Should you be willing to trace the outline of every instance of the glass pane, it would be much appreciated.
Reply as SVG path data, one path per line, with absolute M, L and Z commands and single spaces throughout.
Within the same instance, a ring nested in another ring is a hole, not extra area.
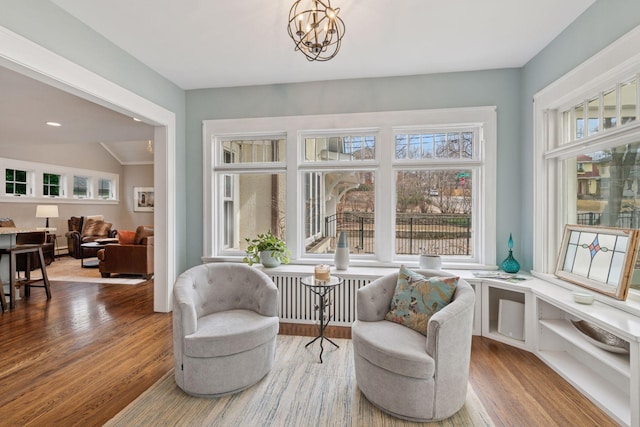
M 73 190 L 73 195 L 76 196 L 85 196 L 85 198 L 88 194 L 88 178 L 84 177 L 80 177 L 74 176 L 73 183 L 74 181 Z
M 449 133 L 432 133 L 398 134 L 395 137 L 395 151 L 396 159 L 426 159 L 441 158 L 445 159 L 468 158 L 473 158 L 474 132 L 453 132 Z
M 275 139 L 253 140 L 235 140 L 223 141 L 221 145 L 223 163 L 228 164 L 259 163 L 277 162 L 281 162 L 285 161 L 285 138 L 273 138 Z
M 396 240 L 395 245 L 397 254 L 418 254 L 422 252 L 444 255 L 472 255 L 472 236 L 471 223 L 472 201 L 472 170 L 414 170 L 396 172 Z
M 574 108 L 575 132 L 575 139 L 579 139 L 585 137 L 584 126 L 584 109 L 582 103 Z
M 6 181 L 10 181 L 13 182 L 14 180 L 14 170 L 12 169 L 6 169 Z
M 606 129 L 615 128 L 617 124 L 616 101 L 616 91 L 612 89 L 612 91 L 605 93 L 603 97 L 603 121 L 604 119 L 603 128 Z
M 373 135 L 347 135 L 343 136 L 319 137 L 304 137 L 304 148 L 305 152 L 304 157 L 304 162 L 341 161 L 368 160 L 375 159 L 375 149 L 376 137 Z
M 588 135 L 593 135 L 599 131 L 599 104 L 600 106 L 599 97 L 589 101 L 588 104 Z
M 232 193 L 232 199 L 220 200 L 223 218 L 222 223 L 224 228 L 221 234 L 221 242 L 226 248 L 245 251 L 247 244 L 244 238 L 253 238 L 257 235 L 270 231 L 275 235 L 283 239 L 285 238 L 286 224 L 285 212 L 286 194 L 286 182 L 284 174 L 229 174 L 221 175 L 219 194 L 224 194 L 224 186 L 231 180 L 236 191 Z
M 100 198 L 107 199 L 111 197 L 111 181 L 106 179 L 99 179 L 98 192 L 98 197 Z
M 21 182 L 26 183 L 27 181 L 27 172 L 25 171 L 20 170 L 16 170 L 15 173 L 16 182 Z
M 26 184 L 15 184 L 15 194 L 26 195 L 27 193 L 27 188 Z
M 580 155 L 565 161 L 567 173 L 570 177 L 567 187 L 569 212 L 568 223 L 575 223 L 585 225 L 605 226 L 627 228 L 640 228 L 640 142 L 631 144 L 627 144 L 610 149 Z M 631 284 L 639 290 L 640 286 Z
M 633 121 L 637 119 L 636 114 L 637 94 L 636 85 L 636 81 L 632 81 L 632 82 L 625 84 L 620 87 L 621 111 L 621 124 L 625 124 Z
M 307 253 L 334 253 L 337 242 L 337 237 L 341 231 L 346 231 L 350 254 L 373 254 L 375 250 L 374 222 L 375 196 L 375 175 L 373 171 L 351 172 L 339 172 L 308 172 L 303 175 L 304 189 L 304 208 L 305 244 Z

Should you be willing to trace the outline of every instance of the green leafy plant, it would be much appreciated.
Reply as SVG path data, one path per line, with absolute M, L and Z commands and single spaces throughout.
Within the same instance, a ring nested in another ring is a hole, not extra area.
M 248 244 L 246 251 L 246 255 L 243 259 L 243 262 L 253 265 L 255 263 L 260 263 L 260 252 L 265 251 L 271 251 L 272 257 L 285 264 L 289 263 L 290 259 L 290 252 L 286 246 L 285 242 L 272 234 L 270 230 L 267 233 L 259 234 L 254 239 L 246 238 L 245 239 Z

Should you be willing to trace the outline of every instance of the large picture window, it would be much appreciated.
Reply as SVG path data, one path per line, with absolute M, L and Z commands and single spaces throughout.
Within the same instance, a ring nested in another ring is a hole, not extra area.
M 347 234 L 352 263 L 381 263 L 413 261 L 420 252 L 439 252 L 450 265 L 480 266 L 495 263 L 495 216 L 490 213 L 495 205 L 495 110 L 492 106 L 466 109 L 411 111 L 330 116 L 309 116 L 205 121 L 205 159 L 211 185 L 205 185 L 205 243 L 213 257 L 240 259 L 245 247 L 244 239 L 269 230 L 285 239 L 292 254 L 292 262 L 331 261 L 336 247 L 336 237 L 344 230 Z M 284 134 L 273 134 L 277 129 L 288 129 Z

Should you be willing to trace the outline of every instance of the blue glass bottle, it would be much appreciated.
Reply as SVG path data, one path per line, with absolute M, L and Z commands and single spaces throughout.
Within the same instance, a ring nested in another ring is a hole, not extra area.
M 520 270 L 520 265 L 518 261 L 514 258 L 512 253 L 513 243 L 512 235 L 510 232 L 510 237 L 508 242 L 509 250 L 508 257 L 502 262 L 501 267 L 506 273 L 516 273 Z

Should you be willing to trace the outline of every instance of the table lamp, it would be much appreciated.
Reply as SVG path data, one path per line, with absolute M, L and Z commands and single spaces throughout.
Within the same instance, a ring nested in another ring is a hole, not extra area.
M 37 205 L 36 214 L 36 218 L 46 218 L 46 223 L 45 227 L 49 229 L 49 218 L 56 218 L 59 216 L 58 209 L 58 205 Z

